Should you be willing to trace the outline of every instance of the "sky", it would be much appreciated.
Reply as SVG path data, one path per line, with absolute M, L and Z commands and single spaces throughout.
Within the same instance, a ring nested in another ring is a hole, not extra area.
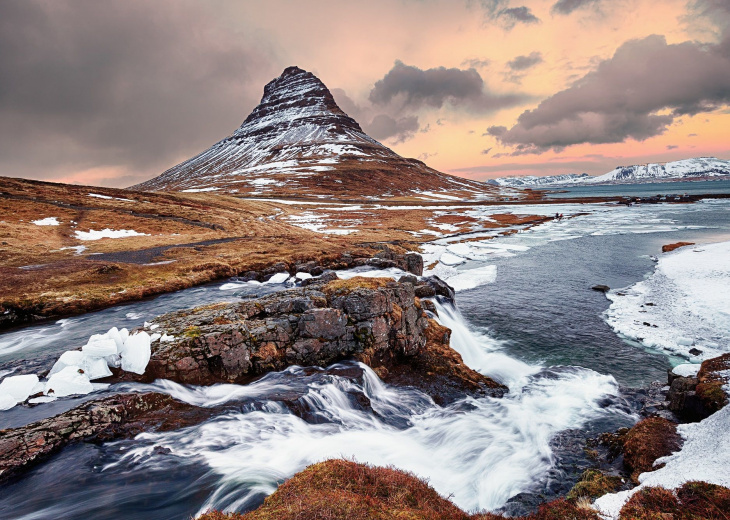
M 707 156 L 730 159 L 730 0 L 371 0 L 367 2 L 310 0 L 207 0 L 3 0 L 0 4 L 0 175 L 122 188 L 150 178 L 205 149 L 235 130 L 260 100 L 264 85 L 292 64 L 314 73 L 331 89 L 339 105 L 371 135 L 403 156 L 419 158 L 440 171 L 480 180 L 508 175 L 603 174 L 617 166 Z

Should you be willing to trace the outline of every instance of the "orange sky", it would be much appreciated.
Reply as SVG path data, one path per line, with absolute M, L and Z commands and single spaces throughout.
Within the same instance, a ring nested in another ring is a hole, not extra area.
M 584 5 L 565 15 L 554 12 L 555 0 L 464 0 L 372 0 L 364 2 L 274 0 L 237 2 L 216 0 L 205 5 L 181 2 L 167 4 L 169 20 L 162 13 L 159 24 L 184 22 L 185 7 L 198 11 L 185 31 L 174 31 L 188 45 L 201 49 L 200 61 L 206 61 L 205 52 L 226 53 L 246 44 L 248 61 L 241 74 L 221 85 L 222 65 L 195 72 L 201 64 L 189 55 L 174 64 L 176 74 L 201 76 L 196 92 L 169 110 L 201 122 L 200 127 L 183 133 L 156 156 L 146 161 L 134 160 L 138 144 L 132 139 L 107 153 L 96 153 L 96 133 L 65 137 L 62 129 L 44 142 L 54 146 L 56 160 L 30 164 L 21 157 L 0 165 L 0 175 L 16 175 L 69 182 L 123 186 L 149 178 L 198 152 L 234 130 L 256 103 L 265 83 L 289 65 L 297 65 L 316 74 L 330 89 L 342 89 L 357 105 L 367 105 L 370 91 L 393 67 L 396 60 L 423 70 L 441 67 L 466 69 L 480 61 L 475 67 L 490 94 L 521 94 L 525 100 L 513 107 L 479 112 L 448 102 L 440 108 L 424 106 L 409 113 L 417 115 L 421 130 L 402 142 L 387 138 L 383 142 L 404 156 L 424 158 L 429 165 L 440 170 L 479 179 L 517 174 L 604 173 L 617 165 L 705 156 L 730 159 L 730 112 L 726 104 L 691 115 L 677 116 L 662 134 L 638 141 L 629 137 L 618 143 L 573 145 L 536 154 L 509 156 L 516 149 L 484 134 L 489 126 L 513 127 L 520 115 L 594 70 L 601 61 L 610 59 L 624 42 L 656 34 L 664 36 L 668 45 L 689 41 L 717 44 L 724 26 L 697 13 L 686 0 L 584 0 Z M 156 114 L 153 106 L 118 123 L 128 131 L 151 124 L 144 119 L 147 112 L 158 127 L 145 141 L 183 124 L 163 112 Z M 509 25 L 506 19 L 488 15 L 483 6 L 491 3 L 501 9 L 524 6 L 540 22 Z M 212 95 L 203 89 L 231 98 L 230 106 L 211 113 L 204 105 L 195 106 L 197 100 Z M 510 60 L 540 52 L 541 62 L 516 74 L 508 67 Z M 14 139 L 39 132 L 29 118 L 24 125 L 15 125 Z M 126 109 L 107 116 L 100 107 L 100 125 L 107 125 L 110 118 L 125 118 Z M 120 24 L 131 23 L 132 15 L 116 13 Z M 32 150 L 44 153 L 42 141 L 34 137 Z M 73 124 L 86 125 L 83 114 L 75 117 Z M 146 81 L 136 76 L 125 80 L 131 83 Z M 73 11 L 84 2 L 70 2 Z M 61 67 L 56 74 L 74 74 Z M 115 126 L 109 127 L 111 142 Z M 189 81 L 180 81 L 182 90 Z M 20 109 L 12 113 L 22 118 Z M 105 150 L 113 149 L 104 141 Z

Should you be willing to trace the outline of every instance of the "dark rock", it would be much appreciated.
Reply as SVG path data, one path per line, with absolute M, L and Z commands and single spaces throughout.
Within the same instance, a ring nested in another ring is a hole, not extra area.
M 155 393 L 117 395 L 87 402 L 62 414 L 18 428 L 0 430 L 0 482 L 5 482 L 69 444 L 83 441 L 104 442 L 116 439 L 132 437 L 142 432 L 151 430 L 164 431 L 176 429 L 200 422 L 216 412 L 208 409 L 197 408 L 175 400 L 167 395 Z
M 416 285 L 418 284 L 418 280 L 416 276 L 408 275 L 403 275 L 405 276 L 401 276 L 398 280 L 398 283 L 407 283 L 415 286 Z
M 704 352 L 696 348 L 693 348 L 689 350 L 689 354 L 693 355 L 694 356 L 698 356 Z
M 280 272 L 289 271 L 288 265 L 282 262 L 279 262 L 267 268 L 262 271 L 262 275 L 267 278 L 275 274 Z
M 602 285 L 600 284 L 592 287 L 592 290 L 605 293 L 609 291 L 610 291 L 610 287 L 606 285 Z
M 417 285 L 414 290 L 417 297 L 422 298 L 427 298 L 436 296 L 436 291 L 431 285 L 427 284 Z
M 317 284 L 322 285 L 327 283 L 338 279 L 337 274 L 333 271 L 327 271 L 319 276 L 301 281 L 301 285 L 304 287 Z
M 421 303 L 422 308 L 427 311 L 432 313 L 438 317 L 438 313 L 435 305 L 432 301 L 428 300 L 422 300 Z
M 417 253 L 410 252 L 405 254 L 405 271 L 409 272 L 417 276 L 422 276 L 424 267 L 423 263 L 423 259 L 421 255 Z
M 443 296 L 453 302 L 455 295 L 454 289 L 445 282 L 438 277 L 439 276 L 432 276 L 426 277 L 422 280 L 425 282 L 431 287 L 432 287 L 437 295 Z

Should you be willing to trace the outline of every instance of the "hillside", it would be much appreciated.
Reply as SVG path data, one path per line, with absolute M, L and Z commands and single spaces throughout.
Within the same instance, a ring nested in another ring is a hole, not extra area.
M 279 76 L 265 86 L 261 102 L 232 134 L 196 156 L 133 188 L 148 191 L 213 191 L 237 195 L 278 197 L 297 196 L 346 199 L 363 198 L 410 198 L 436 200 L 454 198 L 473 200 L 495 199 L 501 191 L 479 182 L 443 174 L 414 159 L 406 159 L 365 134 L 359 124 L 340 109 L 329 90 L 316 76 L 297 67 L 289 67 Z

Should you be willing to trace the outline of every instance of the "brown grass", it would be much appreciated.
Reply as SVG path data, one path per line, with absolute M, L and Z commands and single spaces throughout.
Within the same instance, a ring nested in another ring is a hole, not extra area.
M 620 515 L 621 520 L 730 520 L 730 489 L 702 482 L 688 482 L 675 492 L 661 488 L 646 488 L 636 492 L 622 509 Z
M 670 252 L 682 247 L 693 245 L 695 245 L 695 243 L 691 242 L 675 242 L 677 243 L 667 244 L 662 246 L 662 252 Z
M 653 465 L 657 459 L 671 454 L 681 446 L 681 438 L 676 430 L 676 424 L 659 417 L 651 417 L 641 421 L 629 430 L 623 440 L 624 465 L 631 473 L 631 479 L 638 484 L 638 477 L 641 473 L 657 469 Z

